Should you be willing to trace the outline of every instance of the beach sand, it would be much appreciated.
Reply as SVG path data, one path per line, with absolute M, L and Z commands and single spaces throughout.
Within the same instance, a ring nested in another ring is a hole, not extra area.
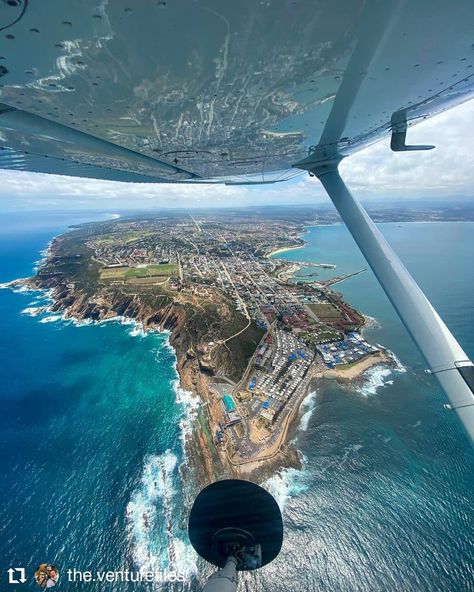
M 357 379 L 369 368 L 380 364 L 389 364 L 393 363 L 387 355 L 383 352 L 378 352 L 368 356 L 353 364 L 347 366 L 341 365 L 333 369 L 325 370 L 323 374 L 325 378 L 350 380 Z
M 267 254 L 266 257 L 269 258 L 278 254 L 285 252 L 304 248 L 305 245 L 298 245 L 300 246 L 285 247 L 279 248 Z

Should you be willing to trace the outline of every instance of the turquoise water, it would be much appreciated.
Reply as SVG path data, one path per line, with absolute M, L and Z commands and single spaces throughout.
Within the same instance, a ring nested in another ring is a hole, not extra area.
M 158 570 L 166 569 L 170 564 L 170 552 L 181 568 L 187 567 L 178 466 L 182 461 L 182 431 L 185 407 L 177 402 L 175 360 L 166 335 L 144 335 L 137 326 L 116 322 L 78 327 L 51 314 L 30 315 L 47 300 L 39 293 L 16 293 L 0 289 L 0 351 L 2 386 L 1 392 L 0 521 L 0 552 L 2 572 L 13 565 L 31 568 L 44 561 L 55 562 L 64 574 L 66 569 L 120 570 L 140 565 Z M 24 220 L 5 215 L 0 246 L 2 282 L 29 275 L 40 251 L 55 234 L 64 230 L 67 223 L 76 222 L 70 215 L 36 219 L 34 228 Z M 84 590 L 101 590 L 105 584 L 84 584 Z M 137 584 L 130 589 L 146 589 Z M 127 589 L 124 583 L 115 589 Z
M 183 462 L 182 439 L 187 423 L 187 396 L 176 388 L 175 358 L 164 335 L 143 335 L 137 327 L 118 322 L 77 327 L 50 314 L 31 316 L 21 311 L 41 306 L 43 296 L 0 290 L 1 445 L 0 450 L 0 572 L 15 564 L 33 568 L 42 561 L 52 561 L 62 569 L 117 570 L 142 566 L 162 569 L 171 563 L 192 572 L 193 557 L 186 542 L 179 465 Z M 283 553 L 275 563 L 247 579 L 249 590 L 272 591 L 473 591 L 473 454 L 454 415 L 443 410 L 444 396 L 423 370 L 423 363 L 370 272 L 338 285 L 349 301 L 379 323 L 367 332 L 369 338 L 390 348 L 401 362 L 398 371 L 381 368 L 369 372 L 366 381 L 351 391 L 328 382 L 306 401 L 302 425 L 295 440 L 305 459 L 303 472 L 289 471 L 267 483 L 284 507 L 286 534 Z M 474 246 L 473 223 L 387 224 L 382 227 L 470 356 L 474 355 L 472 258 Z M 78 219 L 68 216 L 5 216 L 0 221 L 0 283 L 30 274 L 39 253 L 53 236 Z M 364 262 L 343 226 L 309 229 L 307 248 L 284 255 L 290 259 L 337 263 L 336 275 L 363 267 Z M 62 584 L 65 590 L 146 590 L 145 584 Z M 37 589 L 31 582 L 21 589 Z
M 268 584 L 262 583 L 263 590 L 414 591 L 466 591 L 474 589 L 474 478 L 474 454 L 454 414 L 443 409 L 445 398 L 434 379 L 423 373 L 424 363 L 370 271 L 337 285 L 350 302 L 366 314 L 374 317 L 379 325 L 365 332 L 369 339 L 394 351 L 402 366 L 396 371 L 378 368 L 367 373 L 365 382 L 356 389 L 341 388 L 333 383 L 323 384 L 307 402 L 303 428 L 295 439 L 306 460 L 303 473 L 288 472 L 284 479 L 273 479 L 272 487 L 286 500 L 285 511 L 288 527 L 282 560 L 269 567 Z M 473 309 L 474 278 L 471 264 L 474 251 L 474 223 L 407 223 L 380 225 L 382 230 L 439 311 L 470 357 L 474 355 Z M 306 249 L 284 253 L 286 259 L 336 263 L 338 269 L 320 275 L 337 275 L 361 269 L 366 264 L 344 226 L 309 228 Z M 283 577 L 286 585 L 277 583 Z

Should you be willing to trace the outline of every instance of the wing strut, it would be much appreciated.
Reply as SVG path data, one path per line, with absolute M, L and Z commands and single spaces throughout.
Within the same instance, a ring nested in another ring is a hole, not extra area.
M 339 159 L 317 163 L 309 171 L 318 177 L 401 319 L 428 363 L 429 372 L 435 374 L 450 401 L 448 408 L 456 411 L 473 445 L 474 445 L 474 397 L 472 380 L 467 380 L 465 376 L 472 377 L 474 366 L 415 281 L 369 216 L 361 204 L 351 193 L 340 176 L 338 169 Z

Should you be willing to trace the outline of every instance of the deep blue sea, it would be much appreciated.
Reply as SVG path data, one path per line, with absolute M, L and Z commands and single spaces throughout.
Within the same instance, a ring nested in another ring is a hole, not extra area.
M 25 566 L 30 577 L 37 563 L 54 562 L 63 573 L 67 568 L 102 570 L 175 567 L 192 571 L 194 558 L 186 541 L 179 467 L 184 461 L 182 439 L 191 417 L 189 397 L 178 388 L 174 356 L 165 334 L 144 335 L 136 325 L 118 322 L 78 326 L 50 313 L 35 314 L 48 300 L 41 293 L 18 293 L 0 289 L 0 404 L 0 586 L 9 567 Z M 283 552 L 274 563 L 246 579 L 241 589 L 277 592 L 291 591 L 460 592 L 474 590 L 474 455 L 453 413 L 442 409 L 445 398 L 434 380 L 423 372 L 423 362 L 369 271 L 338 285 L 349 302 L 376 320 L 366 333 L 369 339 L 388 347 L 400 361 L 397 369 L 377 368 L 369 371 L 364 382 L 350 388 L 327 381 L 304 404 L 302 425 L 294 438 L 305 459 L 303 471 L 286 471 L 267 483 L 283 508 L 286 530 Z M 472 359 L 474 355 L 474 277 L 471 264 L 474 253 L 474 223 L 399 223 L 380 226 Z M 70 224 L 96 217 L 71 214 L 4 215 L 0 217 L 0 283 L 30 275 L 46 244 Z M 324 276 L 353 271 L 366 265 L 344 226 L 308 228 L 307 247 L 281 255 L 292 260 L 337 263 L 336 271 L 313 270 Z M 62 578 L 59 590 L 149 590 L 144 584 L 69 584 Z M 32 581 L 13 590 L 37 589 Z
M 165 334 L 143 334 L 139 327 L 114 322 L 77 326 L 49 313 L 33 316 L 48 301 L 39 293 L 17 293 L 3 289 L 0 293 L 0 374 L 1 378 L 0 451 L 0 578 L 9 567 L 25 566 L 31 573 L 40 562 L 53 562 L 62 570 L 121 570 L 139 565 L 158 571 L 168 568 L 171 554 L 177 570 L 194 566 L 186 559 L 190 548 L 186 544 L 178 468 L 182 460 L 182 438 L 186 423 L 186 395 L 178 389 L 174 353 Z M 68 213 L 29 217 L 5 214 L 0 221 L 0 282 L 29 276 L 47 243 L 70 224 L 90 220 L 91 216 L 75 216 Z M 149 588 L 135 584 L 65 584 L 59 589 L 90 590 L 144 590 Z

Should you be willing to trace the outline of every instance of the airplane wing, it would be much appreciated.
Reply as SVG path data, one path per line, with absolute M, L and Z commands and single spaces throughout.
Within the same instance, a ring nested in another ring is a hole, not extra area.
M 388 1 L 366 0 L 275 0 L 262 2 L 218 0 L 112 0 L 2 0 L 0 8 L 0 167 L 135 182 L 194 182 L 204 180 L 253 183 L 285 180 L 296 173 L 290 167 L 308 157 L 316 146 L 346 156 L 392 132 L 392 114 L 403 110 L 410 125 L 470 98 L 474 93 L 473 5 L 471 0 L 459 0 L 454 8 L 447 0 Z

